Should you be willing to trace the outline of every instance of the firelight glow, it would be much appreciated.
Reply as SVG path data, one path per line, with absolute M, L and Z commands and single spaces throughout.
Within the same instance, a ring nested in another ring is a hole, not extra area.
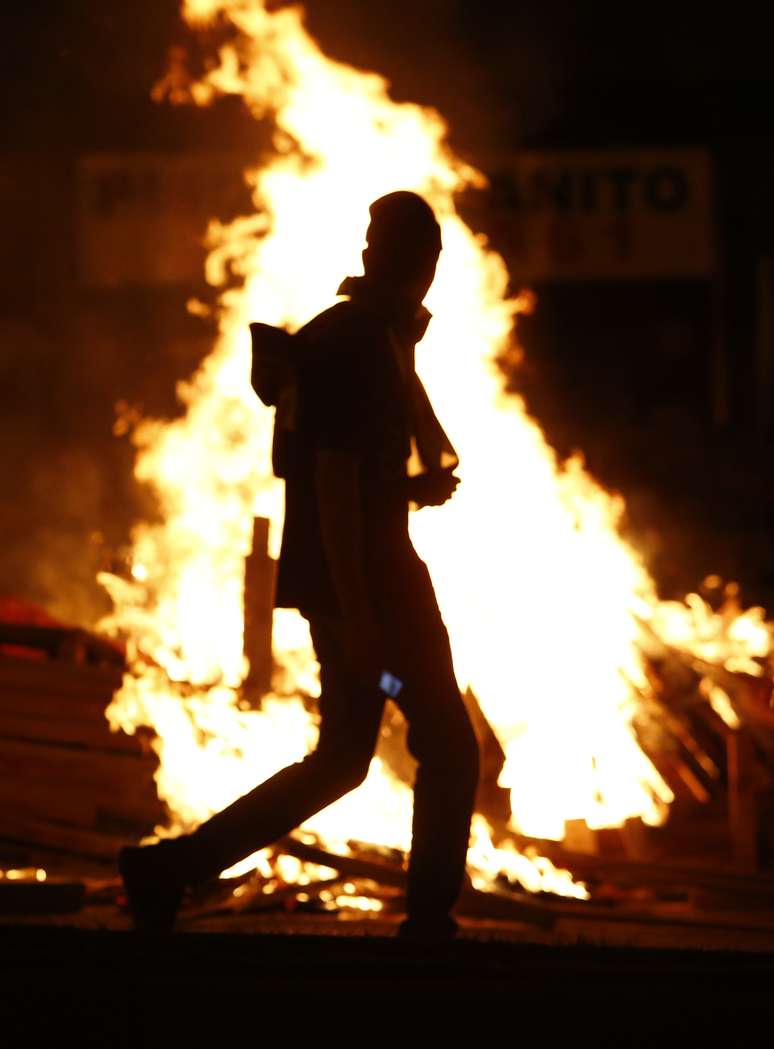
M 441 223 L 444 249 L 427 305 L 435 316 L 418 351 L 418 367 L 436 409 L 460 456 L 460 488 L 448 505 L 412 514 L 411 536 L 430 569 L 452 641 L 459 684 L 472 689 L 507 754 L 500 784 L 510 790 L 513 830 L 538 837 L 562 839 L 567 820 L 584 820 L 592 828 L 616 825 L 633 816 L 655 825 L 664 820 L 672 793 L 636 742 L 632 724 L 640 692 L 648 689 L 638 639 L 642 621 L 689 646 L 698 638 L 694 610 L 661 606 L 641 560 L 617 533 L 623 502 L 597 485 L 578 458 L 560 463 L 518 397 L 504 394 L 496 359 L 510 345 L 514 320 L 529 298 L 508 299 L 506 264 L 457 214 L 454 195 L 468 186 L 484 186 L 483 176 L 452 155 L 443 121 L 436 111 L 391 101 L 384 79 L 327 59 L 307 32 L 297 7 L 268 12 L 260 0 L 186 0 L 182 13 L 195 28 L 221 23 L 234 31 L 203 78 L 191 88 L 191 101 L 204 105 L 225 94 L 240 96 L 257 118 L 274 115 L 276 154 L 271 164 L 246 173 L 256 211 L 232 223 L 210 225 L 207 280 L 220 287 L 219 338 L 201 369 L 178 389 L 185 413 L 174 421 L 145 420 L 134 432 L 137 476 L 157 493 L 162 520 L 135 529 L 132 578 L 102 577 L 116 606 L 108 625 L 129 639 L 130 669 L 107 714 L 114 728 L 154 727 L 160 763 L 156 786 L 172 817 L 162 834 L 190 828 L 314 746 L 316 726 L 301 698 L 319 688 L 306 625 L 295 612 L 275 613 L 274 648 L 283 684 L 256 710 L 241 709 L 244 560 L 250 548 L 254 515 L 271 519 L 271 553 L 278 554 L 284 495 L 270 468 L 272 417 L 251 392 L 248 322 L 258 320 L 295 329 L 333 302 L 341 277 L 358 272 L 370 202 L 391 190 L 412 189 L 430 201 Z M 376 756 L 364 785 L 304 825 L 330 848 L 344 850 L 349 839 L 408 849 L 412 792 Z M 468 862 L 477 884 L 486 887 L 501 873 L 527 886 L 581 897 L 586 891 L 545 860 L 493 844 L 492 828 L 478 816 Z M 713 661 L 768 653 L 769 630 L 750 620 L 750 631 L 715 622 Z M 267 863 L 265 850 L 239 867 Z

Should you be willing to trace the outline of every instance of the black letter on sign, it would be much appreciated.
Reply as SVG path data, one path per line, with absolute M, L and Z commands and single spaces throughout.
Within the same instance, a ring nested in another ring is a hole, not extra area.
M 572 171 L 565 169 L 537 168 L 531 175 L 531 201 L 532 209 L 536 211 L 547 209 L 560 212 L 566 212 L 574 209 L 574 177 Z
M 587 170 L 581 173 L 580 180 L 581 208 L 586 212 L 593 212 L 597 210 L 598 206 L 598 172 Z
M 524 210 L 524 197 L 519 180 L 520 176 L 517 172 L 507 171 L 498 171 L 492 177 L 490 182 L 491 190 L 491 198 L 495 206 L 520 211 Z
M 636 171 L 631 168 L 612 168 L 607 171 L 607 176 L 613 187 L 613 201 L 615 210 L 620 211 L 630 210 L 631 205 L 631 192 L 632 184 L 636 178 Z
M 684 172 L 677 168 L 669 167 L 660 167 L 654 169 L 646 175 L 644 193 L 646 203 L 655 210 L 668 211 L 675 211 L 685 207 L 690 195 L 690 187 Z

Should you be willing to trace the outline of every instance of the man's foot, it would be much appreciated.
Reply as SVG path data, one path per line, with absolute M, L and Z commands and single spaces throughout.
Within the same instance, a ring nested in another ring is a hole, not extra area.
M 456 936 L 458 929 L 457 923 L 450 915 L 442 915 L 434 918 L 418 917 L 409 917 L 402 922 L 398 931 L 398 938 L 402 940 L 427 944 L 427 945 L 452 941 Z
M 118 866 L 125 888 L 128 906 L 136 930 L 144 932 L 160 933 L 171 932 L 174 928 L 177 914 L 185 892 L 185 885 L 181 872 L 180 861 L 183 843 L 178 839 L 170 839 L 145 847 L 129 846 L 121 849 L 117 858 Z

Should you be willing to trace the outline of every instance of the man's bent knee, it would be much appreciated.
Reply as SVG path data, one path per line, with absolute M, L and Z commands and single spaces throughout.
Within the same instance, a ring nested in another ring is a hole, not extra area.
M 315 768 L 320 779 L 329 787 L 331 792 L 337 797 L 341 796 L 355 789 L 363 783 L 367 776 L 370 765 L 371 755 L 354 757 L 348 754 L 343 754 L 334 748 L 314 751 L 307 759 Z
M 466 787 L 468 791 L 474 792 L 479 781 L 480 758 L 478 741 L 470 719 L 466 714 L 453 724 L 449 723 L 444 726 L 445 732 L 425 736 L 410 729 L 408 742 L 410 751 L 422 767 Z

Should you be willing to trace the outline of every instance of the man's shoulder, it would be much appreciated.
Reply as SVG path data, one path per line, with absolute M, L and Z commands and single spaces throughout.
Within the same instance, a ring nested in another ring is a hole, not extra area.
M 313 357 L 316 351 L 334 350 L 355 352 L 372 341 L 387 336 L 387 327 L 380 319 L 351 300 L 342 300 L 318 314 L 299 330 L 297 334 Z

